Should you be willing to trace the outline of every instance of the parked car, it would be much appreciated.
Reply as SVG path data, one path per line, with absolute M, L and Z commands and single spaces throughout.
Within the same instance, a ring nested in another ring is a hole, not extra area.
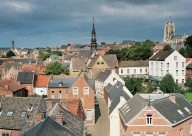
M 96 100 L 94 101 L 95 105 L 96 106 L 100 105 L 99 104 L 98 100 Z

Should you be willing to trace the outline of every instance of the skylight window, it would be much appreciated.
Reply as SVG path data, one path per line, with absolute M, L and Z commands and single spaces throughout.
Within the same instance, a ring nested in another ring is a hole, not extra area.
M 12 117 L 13 113 L 13 111 L 8 111 L 6 115 L 8 117 Z
M 190 112 L 190 110 L 186 107 L 183 108 L 188 112 Z
M 176 110 L 182 115 L 185 114 L 180 110 Z
M 23 111 L 21 114 L 21 118 L 24 118 L 26 115 L 26 111 Z
M 130 108 L 128 104 L 127 104 L 123 107 L 124 113 L 128 113 L 130 110 Z

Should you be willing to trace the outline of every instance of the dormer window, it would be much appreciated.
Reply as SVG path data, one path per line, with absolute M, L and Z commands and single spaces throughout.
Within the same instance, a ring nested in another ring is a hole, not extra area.
M 6 117 L 12 117 L 13 113 L 13 111 L 8 111 L 6 115 Z
M 29 106 L 28 111 L 32 111 L 33 107 L 32 103 L 31 105 L 30 103 Z
M 123 108 L 125 114 L 129 112 L 130 110 L 130 108 L 128 104 L 126 104 Z
M 26 115 L 26 111 L 22 111 L 21 116 L 21 118 L 24 118 Z
M 180 115 L 184 115 L 184 114 L 181 110 L 177 110 Z
M 62 85 L 63 87 L 63 82 L 61 80 L 59 83 L 60 88 Z
M 188 112 L 190 112 L 190 110 L 186 107 L 183 108 Z

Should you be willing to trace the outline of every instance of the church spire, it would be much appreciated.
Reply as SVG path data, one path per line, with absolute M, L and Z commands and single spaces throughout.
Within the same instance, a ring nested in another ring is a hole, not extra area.
M 93 17 L 93 24 L 92 33 L 91 46 L 91 50 L 96 50 L 97 49 L 97 45 L 96 40 L 97 42 L 96 37 L 96 33 L 94 25 L 94 15 Z

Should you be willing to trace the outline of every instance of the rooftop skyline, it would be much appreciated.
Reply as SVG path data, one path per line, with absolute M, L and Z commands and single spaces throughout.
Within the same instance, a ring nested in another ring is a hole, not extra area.
M 77 0 L 67 1 L 59 0 L 55 1 L 49 0 L 34 1 L 16 0 L 7 0 L 5 1 L 1 0 L 0 11 L 0 47 L 11 47 L 13 39 L 15 43 L 15 47 L 26 47 L 30 48 L 37 47 L 49 47 L 67 45 L 67 43 L 80 44 L 87 44 L 91 43 L 91 36 L 93 17 L 94 16 L 95 27 L 97 39 L 97 43 L 105 42 L 109 44 L 116 42 L 123 42 L 123 40 L 144 41 L 142 40 L 150 39 L 154 41 L 163 41 L 164 24 L 168 21 L 174 21 L 177 35 L 186 33 L 187 34 L 192 34 L 191 26 L 192 22 L 191 14 L 192 10 L 191 8 L 192 2 L 191 0 L 182 0 L 184 1 L 176 0 L 152 0 L 128 0 L 130 1 L 122 0 L 104 0 L 100 1 L 88 0 L 79 1 Z

